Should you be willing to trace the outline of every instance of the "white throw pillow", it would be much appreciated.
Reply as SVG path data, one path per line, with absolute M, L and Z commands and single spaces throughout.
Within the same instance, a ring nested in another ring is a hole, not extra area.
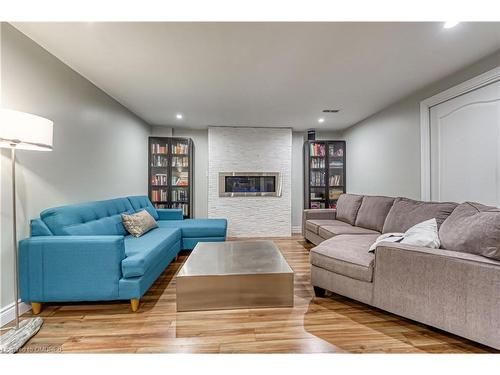
M 368 252 L 373 252 L 381 242 L 397 242 L 409 245 L 419 246 L 431 248 L 440 248 L 440 242 L 438 234 L 437 220 L 435 218 L 419 223 L 410 228 L 404 233 L 387 233 L 380 235 L 370 247 Z
M 440 242 L 438 234 L 438 229 L 437 222 L 435 218 L 434 218 L 415 225 L 407 230 L 404 235 L 401 243 L 405 244 L 425 247 L 432 248 L 440 248 Z

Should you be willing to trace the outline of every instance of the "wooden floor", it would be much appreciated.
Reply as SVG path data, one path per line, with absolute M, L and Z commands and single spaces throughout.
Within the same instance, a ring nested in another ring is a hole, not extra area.
M 22 352 L 82 352 L 153 353 L 173 352 L 202 353 L 434 353 L 474 353 L 495 352 L 494 350 L 469 341 L 396 316 L 340 296 L 334 295 L 324 298 L 315 298 L 310 283 L 310 267 L 307 247 L 300 237 L 274 240 L 295 272 L 295 307 L 289 308 L 255 309 L 177 313 L 175 298 L 175 274 L 190 253 L 183 253 L 175 263 L 171 264 L 143 298 L 138 313 L 132 313 L 128 303 L 115 302 L 90 304 L 45 305 L 41 315 L 45 320 L 39 333 L 24 346 Z

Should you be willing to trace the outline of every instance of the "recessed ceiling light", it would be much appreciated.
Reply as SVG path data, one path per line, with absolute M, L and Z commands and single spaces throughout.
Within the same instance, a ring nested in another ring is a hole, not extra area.
M 183 117 L 183 115 L 179 113 L 177 114 L 176 115 L 177 120 L 178 119 L 182 119 Z
M 323 118 L 319 118 L 318 121 L 318 123 L 322 123 L 326 120 Z
M 452 28 L 458 25 L 459 23 L 460 22 L 452 21 L 446 21 L 443 26 L 443 28 L 448 29 Z
M 341 110 L 337 109 L 325 109 L 321 112 L 328 113 L 337 113 Z

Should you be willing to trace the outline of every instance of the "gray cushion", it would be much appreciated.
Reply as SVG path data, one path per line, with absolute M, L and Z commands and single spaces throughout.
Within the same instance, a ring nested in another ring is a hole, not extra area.
M 339 226 L 337 225 L 344 226 L 348 226 L 350 225 L 346 223 L 338 220 L 330 220 L 320 219 L 316 220 L 315 219 L 311 220 L 307 220 L 306 223 L 306 229 L 318 235 L 319 227 L 327 225 L 332 225 Z
M 479 255 L 493 259 L 500 260 L 500 209 L 476 203 L 467 202 L 457 206 L 453 212 L 443 223 L 439 231 L 439 235 L 441 240 L 441 247 L 445 249 Z
M 411 227 L 423 221 L 435 218 L 439 228 L 446 218 L 450 215 L 457 205 L 457 203 L 449 202 L 437 203 L 439 202 L 427 202 L 417 201 L 406 198 L 396 198 L 393 205 L 388 214 L 384 224 L 382 233 L 399 232 L 405 232 Z
M 355 225 L 361 227 L 374 230 L 381 232 L 386 218 L 394 202 L 395 198 L 380 196 L 364 196 L 356 218 Z
M 147 210 L 143 210 L 133 214 L 122 214 L 123 225 L 130 234 L 135 237 L 139 237 L 152 229 L 157 228 L 158 226 L 155 220 Z
M 362 201 L 363 196 L 359 195 L 349 194 L 341 194 L 337 202 L 336 211 L 336 219 L 353 225 L 355 224 L 356 217 Z
M 374 235 L 372 234 L 380 235 L 380 233 L 376 231 L 364 228 L 348 225 L 336 225 L 332 226 L 321 226 L 318 232 L 319 236 L 325 239 L 328 239 L 332 237 L 340 235 L 349 234 L 364 235 L 369 234 Z
M 368 252 L 368 248 L 376 239 L 378 235 L 341 235 L 330 239 L 323 242 L 318 246 L 311 249 L 310 256 L 311 264 L 338 274 L 362 281 L 371 282 L 373 277 L 374 254 Z

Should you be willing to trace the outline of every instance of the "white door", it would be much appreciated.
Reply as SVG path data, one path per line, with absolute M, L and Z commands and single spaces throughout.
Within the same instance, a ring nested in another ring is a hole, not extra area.
M 457 202 L 470 201 L 478 202 L 489 205 L 500 206 L 500 80 L 442 103 L 431 108 L 430 113 L 431 183 L 431 201 L 453 201 Z

